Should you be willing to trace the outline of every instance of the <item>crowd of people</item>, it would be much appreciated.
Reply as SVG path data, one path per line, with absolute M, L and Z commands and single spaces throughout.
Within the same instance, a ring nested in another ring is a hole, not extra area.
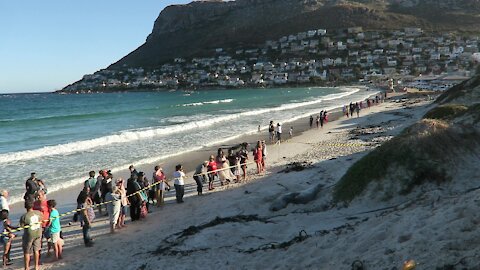
M 383 102 L 386 97 L 386 92 L 380 95 L 380 96 L 376 95 L 374 99 L 368 98 L 364 101 L 354 102 L 356 103 L 350 102 L 350 104 L 348 105 L 344 105 L 342 109 L 343 115 L 347 117 L 352 117 L 355 112 L 358 118 L 360 115 L 360 111 L 363 109 L 369 108 L 375 104 L 377 104 L 381 102 Z
M 165 204 L 165 195 L 171 188 L 171 184 L 160 165 L 154 166 L 151 181 L 148 180 L 144 172 L 138 172 L 132 164 L 129 168 L 130 176 L 125 182 L 122 178 L 115 178 L 110 170 L 100 170 L 97 175 L 95 171 L 90 171 L 88 179 L 84 181 L 83 188 L 77 197 L 77 208 L 73 217 L 73 222 L 79 222 L 82 229 L 83 240 L 86 247 L 92 247 L 94 243 L 90 233 L 96 215 L 94 210 L 97 209 L 100 216 L 108 216 L 111 234 L 126 226 L 125 221 L 128 212 L 132 222 L 146 218 L 152 206 L 161 207 Z M 30 265 L 31 254 L 33 253 L 35 269 L 39 267 L 42 245 L 46 242 L 48 256 L 53 249 L 55 261 L 61 259 L 64 241 L 60 221 L 60 215 L 56 208 L 56 201 L 47 199 L 47 189 L 44 181 L 36 177 L 36 173 L 32 172 L 25 184 L 26 191 L 24 196 L 26 213 L 20 217 L 19 226 L 24 228 L 22 239 L 25 269 L 29 269 Z M 265 140 L 259 140 L 251 150 L 247 142 L 240 144 L 239 149 L 234 147 L 228 149 L 226 155 L 223 148 L 219 148 L 216 155 L 210 155 L 209 159 L 196 166 L 193 177 L 198 195 L 203 195 L 204 187 L 208 181 L 208 191 L 215 190 L 214 183 L 217 179 L 221 187 L 232 183 L 239 183 L 247 179 L 247 165 L 255 162 L 258 175 L 264 173 L 266 168 L 267 148 Z M 0 216 L 1 220 L 0 229 L 3 233 L 0 240 L 4 247 L 3 258 L 3 266 L 11 264 L 10 256 L 12 241 L 16 237 L 15 233 L 18 228 L 12 225 L 9 218 L 8 191 L 0 189 Z M 177 203 L 183 203 L 185 191 L 185 175 L 183 166 L 179 164 L 172 175 L 173 184 Z M 352 117 L 355 111 L 358 117 L 361 109 L 368 108 L 374 104 L 383 101 L 383 96 L 373 98 L 343 106 L 343 114 L 348 117 Z M 282 139 L 282 124 L 270 121 L 268 130 L 270 143 L 280 143 Z M 310 115 L 309 122 L 311 128 L 315 124 L 318 129 L 328 122 L 328 110 L 323 110 L 315 117 Z M 254 162 L 249 162 L 249 150 L 253 156 Z M 289 136 L 293 137 L 293 127 L 289 128 Z
M 323 128 L 324 124 L 326 124 L 328 121 L 328 115 L 327 110 L 321 110 L 319 114 L 317 115 L 316 115 L 315 119 L 313 115 L 310 116 L 309 122 L 310 128 L 313 128 L 314 120 L 316 125 L 316 128 L 320 128 L 319 127 Z
M 83 236 L 83 240 L 86 247 L 91 247 L 95 244 L 90 233 L 96 214 L 102 216 L 108 216 L 111 234 L 126 226 L 125 221 L 128 212 L 132 222 L 146 218 L 152 206 L 161 207 L 165 204 L 165 195 L 171 188 L 171 184 L 160 165 L 154 167 L 151 180 L 147 179 L 145 173 L 137 170 L 132 164 L 129 168 L 130 176 L 125 182 L 122 178 L 115 178 L 110 170 L 90 171 L 81 191 L 77 197 L 77 208 L 74 213 L 72 221 L 80 224 Z M 39 267 L 42 256 L 41 252 L 45 241 L 47 246 L 47 256 L 53 251 L 55 260 L 62 259 L 63 246 L 64 242 L 56 200 L 47 200 L 47 189 L 44 181 L 36 177 L 34 171 L 25 182 L 24 206 L 27 212 L 20 218 L 19 227 L 13 226 L 9 218 L 8 191 L 0 190 L 1 223 L 0 230 L 2 232 L 1 241 L 4 247 L 3 258 L 3 266 L 11 265 L 10 253 L 12 242 L 16 236 L 16 232 L 23 229 L 22 242 L 25 269 L 30 269 L 31 254 L 33 254 L 35 270 Z M 203 195 L 205 185 L 208 181 L 208 191 L 215 190 L 214 184 L 217 180 L 221 187 L 233 183 L 239 183 L 247 179 L 247 167 L 249 163 L 249 150 L 252 151 L 258 174 L 265 172 L 265 162 L 267 154 L 267 147 L 264 140 L 259 140 L 254 148 L 250 149 L 248 143 L 241 143 L 239 148 L 231 147 L 225 155 L 224 149 L 219 148 L 216 156 L 212 155 L 196 167 L 193 177 L 197 186 L 197 195 Z M 183 203 L 185 190 L 185 175 L 183 166 L 179 163 L 172 175 L 173 184 L 177 203 Z M 276 137 L 281 140 L 281 129 Z
M 56 208 L 57 204 L 55 200 L 47 200 L 47 189 L 44 182 L 36 177 L 36 173 L 31 173 L 31 176 L 27 179 L 25 184 L 26 192 L 24 196 L 24 206 L 27 212 L 19 218 L 19 227 L 13 226 L 9 218 L 10 210 L 7 199 L 8 197 L 8 191 L 4 190 L 0 191 L 1 223 L 0 222 L 1 240 L 4 248 L 3 251 L 2 262 L 4 267 L 11 264 L 12 259 L 10 257 L 12 242 L 16 237 L 15 232 L 20 228 L 24 229 L 22 237 L 22 250 L 24 254 L 24 263 L 25 269 L 30 269 L 31 254 L 33 253 L 35 270 L 39 268 L 41 255 L 41 250 L 45 241 L 47 246 L 47 257 L 53 249 L 54 253 L 54 260 L 62 259 L 63 245 L 64 244 L 60 221 L 60 214 Z

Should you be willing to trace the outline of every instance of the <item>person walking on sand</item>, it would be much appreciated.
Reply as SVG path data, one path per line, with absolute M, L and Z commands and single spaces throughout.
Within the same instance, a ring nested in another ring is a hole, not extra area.
M 202 195 L 203 189 L 203 182 L 207 181 L 206 180 L 206 174 L 209 161 L 204 161 L 204 162 L 196 167 L 193 177 L 197 185 L 197 191 L 198 195 Z
M 176 193 L 176 199 L 177 203 L 182 203 L 184 202 L 183 198 L 184 194 L 184 183 L 185 173 L 183 172 L 183 168 L 181 164 L 177 164 L 175 168 L 175 172 L 173 173 L 174 181 L 174 185 Z
M 318 129 L 319 128 L 320 120 L 320 116 L 322 115 L 323 111 L 321 111 L 319 116 L 318 114 L 316 117 L 316 128 Z
M 58 211 L 56 208 L 57 204 L 55 200 L 48 200 L 47 203 L 50 214 L 49 218 L 50 220 L 49 224 L 50 223 L 48 228 L 50 236 L 50 241 L 53 245 L 54 247 L 55 257 L 57 260 L 62 259 L 63 247 L 63 239 L 60 238 L 61 227 L 60 220 L 60 216 Z
M 360 107 L 358 103 L 355 104 L 355 110 L 357 115 L 357 119 L 359 117 L 360 109 Z
M 289 139 L 292 139 L 293 137 L 293 127 L 294 126 L 290 127 L 289 132 Z
M 25 208 L 28 212 L 20 217 L 20 227 L 29 226 L 29 227 L 25 229 L 22 238 L 22 247 L 24 254 L 24 265 L 25 269 L 30 269 L 30 262 L 32 250 L 34 255 L 34 260 L 35 270 L 39 270 L 39 254 L 41 243 L 41 238 L 42 232 L 41 225 L 42 215 L 39 211 L 33 210 L 33 201 L 27 200 L 25 203 Z
M 314 119 L 312 115 L 311 114 L 309 121 L 310 128 L 312 128 L 313 127 L 313 123 Z
M 257 167 L 257 174 L 261 174 L 263 172 L 262 161 L 262 152 L 263 154 L 262 146 L 260 141 L 257 141 L 257 144 L 255 148 L 254 155 L 254 159 L 256 163 Z

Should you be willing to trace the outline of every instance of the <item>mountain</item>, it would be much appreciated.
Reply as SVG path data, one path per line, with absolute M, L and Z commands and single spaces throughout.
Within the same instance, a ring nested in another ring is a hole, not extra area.
M 337 29 L 361 25 L 365 29 L 396 29 L 415 26 L 428 31 L 440 31 L 455 30 L 469 32 L 474 32 L 480 30 L 480 0 L 288 0 L 246 0 L 226 1 L 214 0 L 212 1 L 198 1 L 185 5 L 170 5 L 162 11 L 156 20 L 152 31 L 144 44 L 108 68 L 115 69 L 125 65 L 130 66 L 155 67 L 176 57 L 190 57 L 212 52 L 215 47 L 232 48 L 254 46 L 264 43 L 267 39 L 277 39 L 282 36 L 312 29 Z

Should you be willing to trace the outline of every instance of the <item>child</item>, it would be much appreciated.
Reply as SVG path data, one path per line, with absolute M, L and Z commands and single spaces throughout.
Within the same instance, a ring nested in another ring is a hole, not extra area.
M 50 222 L 48 230 L 49 230 L 50 236 L 50 240 L 53 244 L 54 246 L 55 256 L 57 260 L 62 258 L 63 245 L 63 241 L 60 237 L 61 228 L 60 221 L 59 213 L 57 209 L 55 208 L 56 206 L 56 201 L 54 200 L 48 200 L 47 203 L 48 207 L 50 211 Z
M 293 127 L 290 127 L 289 134 L 290 140 L 293 136 Z
M 0 230 L 2 234 L 1 237 L 1 241 L 4 246 L 3 261 L 3 265 L 4 267 L 12 264 L 10 258 L 11 244 L 14 237 L 16 236 L 10 231 L 17 228 L 10 225 L 11 222 L 8 218 L 8 210 L 4 209 L 2 209 L 0 215 L 1 220 L 0 223 Z

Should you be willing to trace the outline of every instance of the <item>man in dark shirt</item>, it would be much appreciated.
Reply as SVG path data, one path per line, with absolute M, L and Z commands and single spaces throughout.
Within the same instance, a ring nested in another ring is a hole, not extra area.
M 31 201 L 33 204 L 33 201 L 35 201 L 36 194 L 39 189 L 39 187 L 35 181 L 36 177 L 35 174 L 37 173 L 33 172 L 32 171 L 30 178 L 27 179 L 25 184 L 26 190 L 25 196 L 24 197 L 25 201 Z

